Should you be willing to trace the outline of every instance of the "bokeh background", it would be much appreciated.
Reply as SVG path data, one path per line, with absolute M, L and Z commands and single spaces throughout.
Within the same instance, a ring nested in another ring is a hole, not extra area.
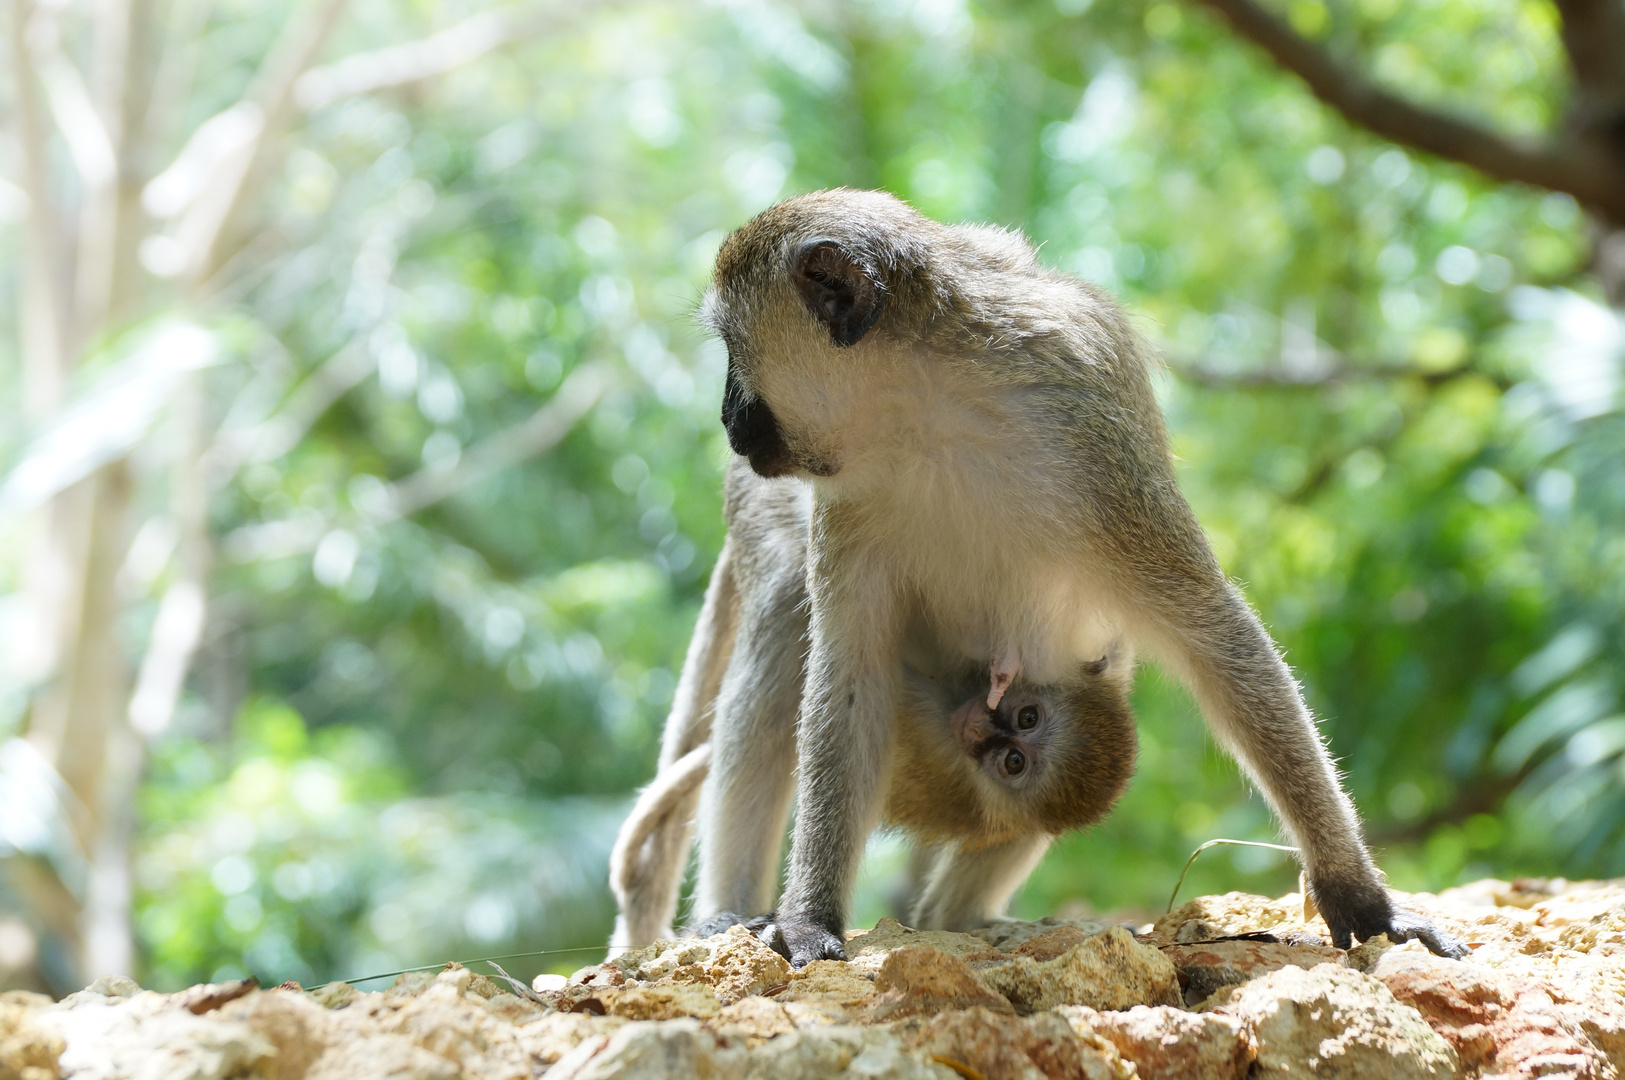
M 242 975 L 310 983 L 459 958 L 600 946 L 610 925 L 606 851 L 632 790 L 651 776 L 658 734 L 721 532 L 721 352 L 691 317 L 724 233 L 785 194 L 834 185 L 884 186 L 940 219 L 990 221 L 1027 230 L 1048 262 L 1116 290 L 1168 361 L 1160 385 L 1185 486 L 1227 570 L 1242 582 L 1299 674 L 1396 887 L 1433 890 L 1482 876 L 1625 874 L 1625 716 L 1619 714 L 1625 551 L 1623 211 L 1595 176 L 1625 184 L 1625 95 L 1617 65 L 1582 55 L 1625 23 L 1625 5 L 1604 0 L 1299 0 L 1254 11 L 1345 80 L 1359 73 L 1436 123 L 1454 115 L 1492 142 L 1466 165 L 1423 153 L 1389 100 L 1351 121 L 1205 5 L 1164 0 L 763 0 L 482 3 L 366 0 L 11 0 L 1 13 L 0 134 L 0 983 L 65 991 L 112 970 L 161 989 Z M 1142 769 L 1112 818 L 1057 845 L 1016 901 L 1021 914 L 1159 912 L 1190 849 L 1213 836 L 1274 841 L 1273 824 L 1178 687 L 1150 666 L 1139 677 Z M 1184 891 L 1290 891 L 1296 871 L 1275 851 L 1220 848 L 1197 862 Z M 901 849 L 882 838 L 870 848 L 856 919 L 873 921 L 897 882 Z M 583 950 L 504 961 L 518 976 L 590 962 Z M 1544 144 L 1558 165 L 1541 171 L 1511 151 Z

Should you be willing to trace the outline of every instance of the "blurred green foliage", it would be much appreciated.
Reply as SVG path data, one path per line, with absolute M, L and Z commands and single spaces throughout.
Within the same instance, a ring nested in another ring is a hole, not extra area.
M 550 32 L 418 86 L 343 100 L 309 116 L 267 192 L 261 230 L 242 251 L 228 313 L 200 311 L 232 353 L 205 378 L 218 449 L 245 432 L 267 440 L 313 386 L 339 388 L 281 448 L 219 471 L 210 627 L 177 728 L 156 742 L 142 804 L 138 923 L 150 983 L 164 988 L 248 970 L 265 982 L 355 976 L 444 958 L 592 945 L 608 932 L 603 860 L 627 792 L 646 780 L 706 575 L 721 541 L 720 352 L 690 319 L 723 234 L 785 193 L 833 185 L 884 186 L 943 220 L 990 220 L 1027 230 L 1047 261 L 1116 290 L 1170 361 L 1162 390 L 1186 489 L 1227 570 L 1241 580 L 1298 672 L 1397 887 L 1434 889 L 1487 874 L 1625 874 L 1625 721 L 1617 713 L 1625 586 L 1625 428 L 1617 408 L 1624 330 L 1584 274 L 1584 221 L 1569 199 L 1501 186 L 1354 132 L 1198 9 L 1181 5 L 874 0 L 828 7 L 744 0 L 706 5 L 586 5 Z M 1184 692 L 1148 667 L 1136 698 L 1143 743 L 1140 775 L 1112 818 L 1058 844 L 1018 899 L 1017 911 L 1159 911 L 1189 850 L 1212 836 L 1275 840 L 1270 814 L 1208 737 Z M 1527 130 L 1549 121 L 1563 76 L 1552 10 L 1535 0 L 1291 3 L 1298 30 L 1360 52 L 1386 84 Z M 451 478 L 484 441 L 525 422 L 586 364 L 609 371 L 612 388 L 551 452 L 470 484 L 407 520 L 379 523 L 383 486 L 423 470 Z M 239 1 L 210 9 L 196 114 L 175 125 L 175 141 L 238 93 L 283 11 Z M 459 16 L 443 4 L 354 4 L 328 52 L 339 57 L 428 33 Z M 1184 892 L 1289 890 L 1296 871 L 1274 852 L 1222 848 L 1196 864 Z M 900 859 L 886 846 L 866 871 L 858 918 L 880 915 Z M 580 961 L 567 953 L 506 964 L 517 974 Z M 137 463 L 158 471 L 169 452 L 161 432 Z M 150 601 L 130 618 L 132 644 L 149 632 Z

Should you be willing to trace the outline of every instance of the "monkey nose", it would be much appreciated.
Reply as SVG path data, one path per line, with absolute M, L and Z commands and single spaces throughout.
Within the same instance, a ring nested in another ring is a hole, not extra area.
M 963 704 L 953 715 L 952 722 L 954 735 L 965 752 L 974 756 L 974 749 L 996 733 L 991 714 L 981 699 L 971 699 Z

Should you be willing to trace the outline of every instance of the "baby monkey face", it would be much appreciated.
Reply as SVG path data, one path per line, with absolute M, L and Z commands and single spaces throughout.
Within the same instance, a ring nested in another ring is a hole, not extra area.
M 989 708 L 984 699 L 974 698 L 961 705 L 953 717 L 953 732 L 961 748 L 999 782 L 1013 788 L 1027 784 L 1043 770 L 1043 748 L 1052 719 L 1050 707 L 1040 696 L 1014 689 L 1002 696 L 997 706 Z

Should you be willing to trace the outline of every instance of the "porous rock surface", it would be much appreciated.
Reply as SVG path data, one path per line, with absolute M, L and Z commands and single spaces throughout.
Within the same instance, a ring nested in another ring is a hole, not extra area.
M 0 994 L 0 1080 L 609 1080 L 770 1080 L 827 1077 L 1054 1080 L 1239 1080 L 1243 1077 L 1388 1078 L 1615 1078 L 1625 1072 L 1625 885 L 1614 882 L 1496 881 L 1401 900 L 1474 946 L 1470 959 L 1452 962 L 1381 938 L 1346 952 L 1329 947 L 1324 923 L 1306 918 L 1302 897 L 1199 897 L 1137 933 L 1121 926 L 1055 919 L 1000 924 L 974 935 L 913 931 L 891 920 L 849 938 L 849 962 L 819 961 L 798 972 L 740 927 L 712 938 L 663 942 L 578 971 L 567 980 L 545 975 L 523 996 L 461 966 L 403 976 L 387 991 L 366 993 L 338 983 L 312 990 L 218 983 L 168 995 L 145 991 L 125 977 L 106 977 L 61 1001 L 22 992 Z

